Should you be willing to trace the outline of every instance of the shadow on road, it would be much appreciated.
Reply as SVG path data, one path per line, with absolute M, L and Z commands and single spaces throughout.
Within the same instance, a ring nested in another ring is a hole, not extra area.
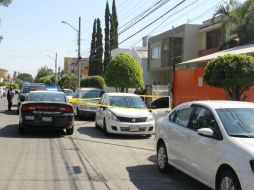
M 79 127 L 77 130 L 80 134 L 84 134 L 89 136 L 93 138 L 106 139 L 112 138 L 113 139 L 120 139 L 125 140 L 123 139 L 131 140 L 133 139 L 138 140 L 143 139 L 147 139 L 147 137 L 139 135 L 123 135 L 113 134 L 109 134 L 111 135 L 107 137 L 103 134 L 103 130 L 101 129 L 97 129 L 94 127 Z
M 24 134 L 19 134 L 18 129 L 18 125 L 8 125 L 0 129 L 0 137 L 5 138 L 60 138 L 64 136 L 64 134 L 59 131 L 51 130 L 34 130 L 28 131 Z
M 177 190 L 186 190 L 184 189 L 193 190 L 212 190 L 195 180 L 176 169 L 172 169 L 174 170 L 169 174 L 164 174 L 160 173 L 156 165 L 150 164 L 152 165 L 141 165 L 137 166 L 127 167 L 127 170 L 129 174 L 131 182 L 135 185 L 137 189 L 142 190 Z
M 16 113 L 18 112 L 14 109 L 10 110 L 12 111 L 5 110 L 1 110 L 0 113 L 7 115 L 18 115 Z

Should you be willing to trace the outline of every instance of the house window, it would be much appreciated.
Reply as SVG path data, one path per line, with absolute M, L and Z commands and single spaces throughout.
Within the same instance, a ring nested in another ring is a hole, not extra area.
M 151 51 L 153 52 L 151 52 L 152 56 L 152 59 L 159 59 L 160 57 L 161 51 L 160 47 L 154 47 L 154 49 L 153 47 Z
M 206 49 L 214 48 L 219 47 L 220 47 L 222 40 L 222 33 L 221 29 L 216 29 L 218 30 L 212 30 L 214 31 L 207 32 L 206 37 Z

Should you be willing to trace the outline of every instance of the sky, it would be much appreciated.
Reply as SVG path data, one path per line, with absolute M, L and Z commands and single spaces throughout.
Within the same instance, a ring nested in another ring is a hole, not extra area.
M 0 34 L 4 38 L 0 43 L 0 69 L 8 69 L 10 76 L 15 71 L 23 73 L 29 73 L 36 77 L 37 72 L 40 67 L 47 66 L 54 70 L 54 59 L 56 52 L 58 55 L 58 64 L 63 70 L 64 61 L 64 57 L 77 57 L 77 32 L 68 25 L 61 23 L 61 21 L 67 22 L 78 30 L 78 17 L 81 16 L 81 57 L 88 57 L 91 39 L 93 23 L 95 18 L 100 18 L 102 23 L 102 28 L 104 32 L 104 16 L 106 0 L 13 0 L 12 4 L 7 7 L 0 6 Z M 118 46 L 122 48 L 128 48 L 140 46 L 142 37 L 149 35 L 156 35 L 179 25 L 188 23 L 193 24 L 200 24 L 204 21 L 212 17 L 219 4 L 223 4 L 224 0 L 168 0 L 163 6 L 123 33 L 119 35 L 119 42 L 123 41 L 151 23 L 155 20 L 160 17 L 156 22 L 124 42 Z M 116 4 L 119 24 L 119 33 L 126 27 L 128 22 L 140 15 L 144 11 L 156 4 L 159 0 L 116 0 Z M 171 11 L 170 10 L 182 1 L 183 3 Z M 112 4 L 112 0 L 108 0 L 111 10 Z M 170 13 L 161 16 L 168 11 Z

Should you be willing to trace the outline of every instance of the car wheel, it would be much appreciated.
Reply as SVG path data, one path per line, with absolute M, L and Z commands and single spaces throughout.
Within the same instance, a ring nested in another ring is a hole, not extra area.
M 170 167 L 168 163 L 168 158 L 166 148 L 164 143 L 160 143 L 158 147 L 157 154 L 157 162 L 159 170 L 163 173 L 169 172 L 168 171 Z
M 74 132 L 74 127 L 72 126 L 71 128 L 67 128 L 66 131 L 67 136 L 68 135 L 72 135 Z
M 19 134 L 23 134 L 27 131 L 26 130 L 24 127 L 23 128 L 21 124 L 19 124 Z
M 77 107 L 77 118 L 80 119 L 81 119 L 81 115 L 79 109 Z
M 107 131 L 106 122 L 104 118 L 103 127 L 103 131 L 105 136 L 109 136 L 111 134 Z
M 220 176 L 217 187 L 219 187 L 216 189 L 221 190 L 241 190 L 240 182 L 239 182 L 238 178 L 234 172 L 230 170 L 227 170 L 223 172 Z
M 95 119 L 95 128 L 97 129 L 101 128 L 100 127 L 96 121 Z

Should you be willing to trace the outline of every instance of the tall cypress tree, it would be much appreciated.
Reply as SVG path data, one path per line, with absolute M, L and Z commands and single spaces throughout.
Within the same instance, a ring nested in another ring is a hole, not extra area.
M 113 31 L 114 31 L 113 36 L 114 34 L 114 41 L 113 46 L 114 44 L 113 49 L 118 48 L 118 20 L 117 13 L 116 9 L 115 0 L 113 0 L 112 9 L 112 22 L 114 26 Z
M 113 20 L 113 17 L 111 13 L 110 16 L 110 50 L 116 49 L 115 48 L 115 38 L 114 40 L 115 36 L 114 38 L 115 34 L 115 28 Z
M 97 25 L 96 40 L 96 57 L 95 55 L 96 61 L 95 59 L 96 67 L 96 75 L 98 75 L 102 76 L 103 72 L 103 63 L 102 59 L 103 55 L 103 45 L 102 40 L 103 42 L 103 37 L 102 32 L 100 19 L 98 17 L 97 21 Z
M 96 64 L 95 62 L 96 60 L 95 56 L 96 52 L 96 20 L 95 18 L 93 26 L 93 30 L 91 44 L 90 52 L 89 61 L 89 68 L 88 75 L 90 76 L 95 75 L 95 68 Z
M 104 61 L 103 75 L 105 75 L 105 72 L 108 64 L 110 60 L 111 55 L 110 54 L 110 40 L 109 42 L 110 38 L 110 12 L 108 2 L 108 0 L 106 4 L 105 15 L 105 40 Z

